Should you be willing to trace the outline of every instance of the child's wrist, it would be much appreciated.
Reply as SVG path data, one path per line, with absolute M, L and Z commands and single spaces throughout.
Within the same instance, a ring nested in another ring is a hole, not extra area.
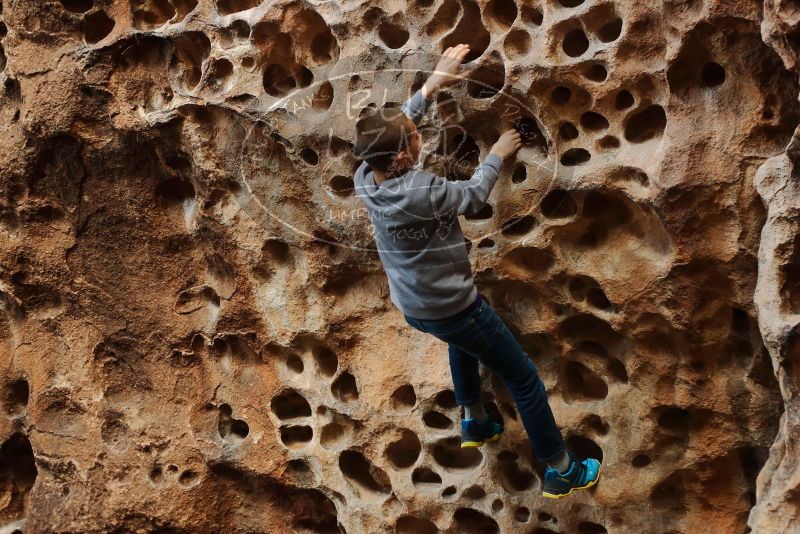
M 430 98 L 436 91 L 437 89 L 436 87 L 432 87 L 428 82 L 425 82 L 422 87 L 421 90 L 422 95 L 426 98 Z

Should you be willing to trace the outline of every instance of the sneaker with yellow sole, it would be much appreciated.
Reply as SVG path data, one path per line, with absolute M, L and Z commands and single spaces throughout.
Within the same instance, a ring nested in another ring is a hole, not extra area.
M 598 460 L 590 458 L 579 461 L 575 458 L 571 451 L 567 450 L 570 462 L 565 471 L 561 472 L 554 468 L 547 466 L 544 473 L 543 496 L 550 498 L 559 498 L 568 496 L 575 490 L 586 489 L 596 484 L 599 478 L 601 465 Z

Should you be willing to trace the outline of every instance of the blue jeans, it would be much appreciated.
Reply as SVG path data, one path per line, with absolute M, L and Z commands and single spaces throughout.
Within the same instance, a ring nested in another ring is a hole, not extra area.
M 448 344 L 450 366 L 456 400 L 459 405 L 471 404 L 480 400 L 481 388 L 479 373 L 479 361 L 499 376 L 513 397 L 525 429 L 532 443 L 534 454 L 542 462 L 559 458 L 566 448 L 548 401 L 546 391 L 534 364 L 502 320 L 484 298 L 480 304 L 468 314 L 442 320 L 424 320 L 404 316 L 407 323 L 419 331 L 433 335 Z

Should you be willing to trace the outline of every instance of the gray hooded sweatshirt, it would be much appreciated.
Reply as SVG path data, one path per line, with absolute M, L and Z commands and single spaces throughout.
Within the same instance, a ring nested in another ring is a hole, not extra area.
M 497 180 L 503 162 L 499 156 L 490 153 L 477 168 L 471 178 L 465 181 L 451 181 L 416 167 L 405 174 L 385 181 L 380 185 L 376 184 L 372 171 L 366 162 L 360 165 L 354 176 L 355 193 L 366 206 L 373 228 L 373 234 L 378 253 L 388 278 L 391 300 L 400 311 L 409 317 L 428 320 L 449 317 L 468 307 L 477 297 L 465 241 L 457 215 L 473 214 L 482 208 Z M 400 107 L 414 123 L 418 125 L 431 102 L 418 91 Z

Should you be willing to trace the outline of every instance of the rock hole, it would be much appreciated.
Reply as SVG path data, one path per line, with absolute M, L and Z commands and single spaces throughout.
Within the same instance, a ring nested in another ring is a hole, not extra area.
M 618 148 L 620 146 L 620 142 L 618 138 L 614 136 L 608 135 L 598 140 L 598 145 L 600 148 L 605 150 Z
M 38 473 L 32 448 L 30 442 L 26 436 L 20 433 L 14 433 L 0 447 L 0 488 L 4 497 L 3 508 L 5 513 L 17 510 L 20 516 L 24 516 L 28 503 L 29 493 L 36 479 Z
M 603 451 L 593 440 L 579 435 L 572 435 L 566 439 L 566 445 L 574 454 L 579 459 L 593 458 L 602 463 L 603 459 Z
M 615 19 L 605 24 L 597 31 L 597 35 L 600 41 L 604 43 L 609 43 L 618 39 L 621 34 L 623 22 L 621 18 L 617 17 Z
M 95 44 L 101 41 L 110 34 L 116 23 L 104 11 L 99 10 L 85 16 L 82 23 L 82 33 L 87 44 Z
M 279 419 L 284 420 L 307 417 L 311 416 L 311 408 L 307 400 L 299 393 L 292 389 L 286 389 L 274 397 L 271 402 L 271 408 L 273 412 Z
M 434 399 L 435 403 L 440 407 L 444 409 L 454 409 L 457 405 L 454 391 L 450 389 L 446 389 L 437 393 Z
M 521 9 L 521 17 L 523 22 L 536 26 L 541 26 L 543 19 L 543 13 L 538 9 L 532 6 L 528 5 L 524 5 Z
M 431 20 L 431 21 L 426 27 L 426 32 L 428 36 L 433 37 L 441 34 L 453 27 L 456 23 L 461 10 L 460 3 L 456 0 L 444 0 Z
M 743 474 L 747 484 L 747 493 L 750 506 L 756 505 L 756 482 L 759 473 L 762 469 L 769 456 L 769 448 L 765 447 L 758 447 L 746 446 L 738 449 L 739 459 Z
M 492 512 L 496 514 L 502 511 L 504 507 L 504 502 L 500 499 L 495 499 L 492 503 Z
M 554 105 L 561 106 L 566 105 L 570 100 L 572 95 L 572 91 L 567 87 L 561 86 L 556 86 L 551 93 L 551 101 Z
M 497 30 L 502 31 L 506 31 L 510 29 L 517 17 L 518 13 L 516 3 L 512 0 L 490 0 L 486 7 L 485 12 L 490 24 Z
M 531 247 L 519 247 L 505 255 L 503 261 L 508 263 L 520 270 L 521 274 L 529 276 L 538 274 L 547 271 L 556 262 L 552 255 L 543 250 Z
M 582 29 L 577 28 L 568 32 L 565 36 L 562 45 L 563 51 L 570 57 L 576 58 L 581 56 L 588 50 L 589 44 L 588 38 Z
M 563 153 L 560 161 L 563 166 L 579 166 L 588 162 L 591 158 L 591 154 L 586 150 L 582 148 L 572 148 Z
M 232 414 L 232 409 L 229 404 L 225 403 L 220 405 L 219 409 L 218 426 L 218 431 L 221 437 L 227 441 L 235 443 L 239 443 L 245 439 L 249 433 L 249 425 L 243 420 L 234 418 Z
M 405 412 L 413 408 L 417 401 L 417 395 L 414 391 L 414 387 L 410 384 L 405 384 L 394 390 L 390 398 L 393 410 L 400 412 Z
M 313 83 L 314 77 L 313 72 L 307 67 L 303 66 L 296 72 L 295 77 L 300 88 L 301 87 L 307 87 Z
M 583 73 L 585 77 L 591 81 L 599 83 L 605 81 L 608 75 L 608 71 L 604 65 L 597 63 L 588 66 L 584 68 Z
M 631 210 L 624 203 L 613 196 L 593 191 L 588 194 L 584 200 L 583 209 L 583 214 L 588 217 L 602 222 L 607 227 L 615 228 L 631 221 L 633 216 Z
M 409 32 L 397 24 L 389 20 L 384 20 L 380 25 L 378 31 L 379 37 L 388 48 L 395 49 L 401 48 L 409 40 Z
M 632 460 L 631 463 L 634 467 L 639 468 L 645 467 L 651 463 L 651 459 L 648 455 L 640 453 L 635 456 Z
M 522 117 L 514 121 L 513 127 L 520 133 L 522 145 L 529 147 L 536 147 L 540 150 L 542 154 L 546 154 L 548 150 L 548 146 L 547 141 L 535 119 L 531 117 Z
M 569 8 L 573 8 L 578 6 L 582 4 L 586 0 L 558 0 L 559 4 L 564 7 Z
M 692 416 L 691 412 L 681 407 L 672 406 L 662 408 L 658 417 L 658 425 L 665 430 L 674 434 L 684 435 L 688 434 L 692 420 Z
M 517 507 L 514 513 L 514 517 L 517 522 L 524 523 L 530 520 L 531 513 L 529 509 L 525 507 Z
M 424 488 L 432 488 L 430 487 L 441 485 L 442 481 L 442 477 L 429 468 L 423 467 L 415 469 L 412 474 L 412 482 L 414 486 Z
M 471 62 L 481 56 L 490 44 L 490 34 L 483 25 L 481 21 L 481 13 L 479 5 L 473 0 L 461 0 L 462 16 L 456 27 L 441 40 L 441 50 L 442 52 L 447 48 L 463 43 L 470 45 L 470 51 L 463 61 L 465 63 Z
M 482 499 L 486 496 L 485 490 L 479 485 L 473 485 L 466 489 L 462 494 L 465 499 L 474 500 L 472 501 Z
M 604 526 L 591 522 L 585 521 L 578 524 L 578 534 L 605 534 L 608 532 Z
M 521 236 L 531 232 L 536 226 L 537 222 L 535 218 L 529 215 L 512 217 L 501 226 L 501 231 L 502 235 L 510 237 Z
M 300 458 L 296 458 L 288 461 L 286 465 L 286 470 L 296 482 L 304 486 L 309 486 L 314 484 L 314 474 L 309 464 L 304 460 Z
M 607 434 L 609 430 L 609 426 L 599 415 L 595 414 L 590 414 L 584 418 L 583 423 L 587 428 L 598 435 L 603 436 Z
M 385 455 L 394 466 L 401 469 L 410 467 L 418 460 L 421 450 L 421 444 L 416 434 L 410 430 L 406 429 L 400 429 L 401 437 L 387 446 L 385 450 Z
M 495 246 L 495 242 L 491 239 L 487 238 L 483 238 L 478 244 L 478 248 L 484 249 L 485 248 L 491 248 Z
M 577 205 L 571 194 L 567 191 L 560 189 L 555 189 L 546 195 L 540 204 L 540 208 L 544 217 L 553 219 L 560 218 L 566 218 L 574 216 L 577 212 Z
M 447 429 L 452 427 L 453 423 L 448 417 L 441 413 L 437 411 L 427 411 L 423 416 L 423 421 L 426 426 L 437 429 Z
M 531 46 L 531 39 L 530 35 L 526 30 L 516 29 L 508 33 L 508 34 L 504 40 L 504 48 L 507 54 L 511 57 L 520 56 L 528 53 Z
M 358 389 L 356 383 L 355 377 L 347 371 L 341 373 L 339 377 L 335 380 L 331 386 L 331 390 L 335 398 L 343 402 L 351 402 L 357 400 L 359 396 Z
M 338 421 L 334 421 L 329 423 L 323 427 L 320 436 L 320 441 L 323 447 L 330 448 L 334 447 L 344 442 L 347 434 L 347 429 L 344 424 Z
M 224 59 L 215 60 L 209 71 L 206 80 L 207 87 L 212 91 L 216 92 L 220 92 L 225 90 L 233 72 L 233 64 L 228 60 L 223 58 Z
M 5 407 L 8 414 L 12 416 L 17 416 L 23 414 L 26 410 L 29 399 L 29 385 L 26 379 L 20 378 L 8 384 L 5 399 Z
M 447 487 L 442 491 L 441 496 L 444 498 L 448 498 L 452 497 L 456 494 L 456 490 L 457 491 L 455 486 L 452 485 Z
M 580 123 L 582 127 L 588 131 L 595 132 L 599 132 L 608 129 L 609 125 L 607 119 L 600 114 L 592 111 L 589 111 L 582 114 L 580 118 Z
M 251 9 L 259 5 L 264 0 L 216 0 L 217 11 L 222 15 L 228 15 Z
M 608 311 L 612 309 L 613 307 L 612 303 L 610 302 L 602 289 L 598 287 L 590 288 L 587 294 L 587 301 L 589 305 L 595 308 Z
M 338 56 L 339 48 L 338 43 L 330 28 L 320 14 L 311 9 L 305 9 L 298 14 L 297 21 L 301 33 L 306 42 L 310 42 L 309 51 L 314 62 L 318 65 L 329 63 Z
M 94 0 L 60 0 L 63 7 L 67 10 L 73 13 L 84 13 L 88 11 L 92 8 L 94 4 Z
M 209 38 L 201 32 L 189 32 L 181 34 L 176 40 L 174 47 L 174 53 L 170 61 L 169 67 L 176 77 L 187 89 L 191 90 L 197 86 L 201 79 L 202 75 L 202 67 L 205 60 L 209 55 L 211 44 Z
M 308 164 L 312 166 L 316 166 L 319 162 L 319 157 L 316 151 L 309 147 L 301 149 L 300 154 L 301 158 Z
M 499 527 L 495 520 L 472 508 L 460 508 L 455 511 L 451 531 L 461 534 L 494 534 L 500 532 Z
M 700 77 L 703 87 L 712 87 L 720 85 L 726 80 L 726 71 L 721 65 L 715 62 L 709 62 L 702 67 Z
M 468 220 L 486 220 L 491 219 L 493 213 L 493 209 L 490 204 L 487 203 L 480 209 L 476 212 L 472 214 L 466 214 L 465 217 Z
M 608 393 L 608 385 L 595 372 L 579 362 L 573 361 L 568 361 L 561 366 L 561 379 L 563 383 L 562 395 L 566 402 L 588 402 L 605 399 Z
M 534 485 L 536 479 L 531 471 L 517 466 L 518 456 L 510 451 L 501 451 L 498 455 L 498 477 L 502 486 L 506 491 L 513 492 L 525 492 L 531 489 Z
M 557 523 L 556 519 L 550 514 L 549 514 L 545 512 L 540 512 L 539 511 L 538 516 L 539 521 L 544 522 L 548 522 L 552 521 L 555 523 Z
M 433 450 L 433 456 L 435 461 L 440 465 L 446 469 L 457 470 L 467 470 L 476 468 L 481 463 L 483 456 L 478 448 L 460 448 L 460 438 L 455 437 L 442 440 L 435 444 Z
M 197 482 L 199 477 L 198 474 L 191 470 L 186 470 L 181 473 L 178 480 L 180 485 L 186 487 L 195 485 Z
M 151 482 L 155 485 L 162 485 L 165 479 L 162 468 L 158 465 L 154 465 L 151 469 L 149 473 L 149 478 Z
M 176 10 L 169 0 L 132 0 L 131 4 L 133 15 L 133 25 L 136 29 L 145 30 L 155 29 L 165 24 L 176 15 Z
M 315 111 L 319 112 L 323 112 L 328 110 L 333 102 L 334 90 L 331 83 L 326 81 L 325 83 L 320 84 L 312 99 L 312 106 Z
M 250 25 L 244 20 L 240 19 L 233 22 L 228 28 L 235 34 L 238 39 L 242 40 L 246 40 L 250 37 L 251 31 Z
M 322 376 L 330 378 L 333 377 L 338 369 L 338 358 L 334 352 L 328 348 L 323 346 L 316 346 L 311 350 L 319 372 Z
M 264 89 L 270 96 L 279 97 L 285 96 L 296 87 L 296 82 L 294 77 L 286 68 L 279 64 L 273 63 L 268 66 L 264 71 L 263 82 Z
M 630 107 L 634 104 L 634 97 L 630 92 L 626 90 L 621 90 L 617 95 L 615 99 L 615 108 L 618 110 L 622 110 L 626 109 Z
M 334 195 L 345 198 L 348 197 L 353 196 L 355 191 L 353 179 L 349 176 L 337 175 L 332 177 L 329 183 L 329 188 Z
M 482 65 L 472 72 L 467 80 L 467 93 L 474 98 L 481 99 L 490 98 L 498 94 L 502 89 L 505 84 L 505 70 L 502 64 L 492 63 L 494 64 Z
M 520 183 L 526 180 L 527 176 L 527 169 L 524 163 L 518 163 L 515 167 L 512 173 L 512 183 Z
M 355 486 L 357 490 L 361 490 L 369 494 L 388 494 L 391 490 L 391 486 L 390 479 L 384 471 L 373 464 L 360 451 L 350 450 L 345 450 L 339 456 L 338 463 L 340 470 L 346 479 Z
M 392 408 L 396 411 L 401 411 L 401 412 L 409 410 L 415 406 L 416 402 L 416 395 L 413 386 L 408 383 L 397 388 L 390 397 Z
M 664 109 L 659 105 L 650 105 L 645 109 L 633 115 L 629 118 L 625 127 L 625 137 L 629 142 L 636 143 L 641 143 L 661 136 L 666 126 L 667 120 Z
M 311 427 L 306 425 L 282 425 L 280 428 L 280 437 L 281 441 L 285 446 L 290 448 L 301 447 L 306 443 L 310 442 L 313 436 L 313 431 Z
M 409 515 L 404 515 L 399 517 L 395 525 L 395 534 L 436 534 L 440 531 L 434 523 L 426 519 L 422 519 Z
M 560 123 L 558 128 L 559 136 L 562 140 L 568 141 L 576 139 L 579 137 L 579 132 L 577 128 L 572 123 L 567 121 L 564 121 Z

